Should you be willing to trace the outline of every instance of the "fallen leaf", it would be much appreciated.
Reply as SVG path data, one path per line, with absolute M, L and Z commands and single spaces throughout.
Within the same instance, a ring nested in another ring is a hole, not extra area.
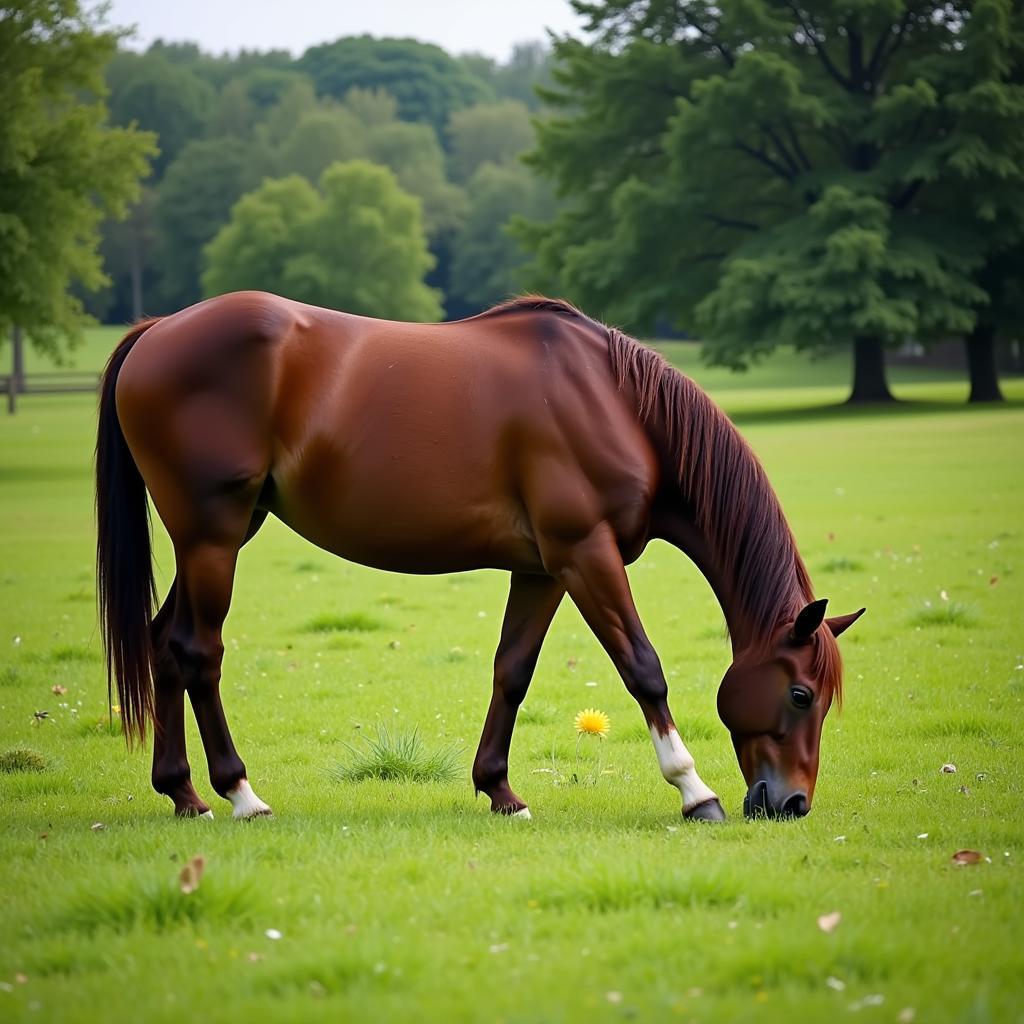
M 951 858 L 952 862 L 956 865 L 970 865 L 979 863 L 984 859 L 982 854 L 978 851 L 967 849 L 963 849 L 955 852 Z
M 941 767 L 941 772 L 947 774 L 955 774 L 957 771 L 956 765 L 951 763 L 944 763 Z
M 829 934 L 833 932 L 838 926 L 841 920 L 841 914 L 838 910 L 822 915 L 817 918 L 817 925 L 822 932 Z
M 605 996 L 607 1001 L 612 1004 L 618 1004 L 622 1002 L 622 996 L 621 992 L 616 991 L 608 991 Z
M 60 684 L 55 684 L 51 687 L 51 691 L 54 695 L 61 696 L 67 693 L 67 687 Z
M 989 584 L 990 587 L 994 587 L 998 584 L 999 578 L 996 574 L 990 577 Z
M 97 831 L 104 830 L 106 826 L 100 822 L 94 822 L 90 827 L 93 832 Z
M 897 1021 L 901 1024 L 911 1024 L 915 1017 L 915 1010 L 911 1007 L 906 1007 L 901 1010 L 897 1016 Z
M 179 875 L 179 884 L 181 892 L 187 895 L 197 890 L 205 868 L 205 860 L 200 854 L 191 858 L 184 866 Z
M 578 663 L 578 659 L 575 657 L 571 657 L 567 660 L 566 665 L 569 670 L 574 670 Z

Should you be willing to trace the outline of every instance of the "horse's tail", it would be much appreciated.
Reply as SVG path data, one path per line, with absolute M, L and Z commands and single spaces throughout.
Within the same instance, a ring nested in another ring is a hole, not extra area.
M 143 741 L 153 709 L 151 621 L 156 594 L 151 555 L 150 522 L 145 484 L 128 447 L 116 412 L 115 393 L 118 374 L 125 359 L 140 336 L 160 318 L 153 318 L 134 324 L 111 354 L 101 379 L 96 454 L 97 594 L 107 673 L 109 702 L 115 677 L 125 735 L 129 746 L 134 740 Z

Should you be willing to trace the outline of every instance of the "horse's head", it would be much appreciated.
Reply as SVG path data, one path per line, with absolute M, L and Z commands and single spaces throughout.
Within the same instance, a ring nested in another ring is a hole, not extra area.
M 744 801 L 745 815 L 802 816 L 810 810 L 818 769 L 820 736 L 824 719 L 841 682 L 841 666 L 836 639 L 865 611 L 825 619 L 826 599 L 807 604 L 793 622 L 781 624 L 772 636 L 770 645 L 756 654 L 741 652 L 725 675 L 718 693 L 718 713 L 730 732 L 748 791 Z

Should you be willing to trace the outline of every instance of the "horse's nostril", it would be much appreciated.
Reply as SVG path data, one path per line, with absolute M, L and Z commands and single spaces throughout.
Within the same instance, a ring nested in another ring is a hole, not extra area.
M 796 792 L 787 797 L 782 806 L 781 811 L 782 816 L 802 817 L 806 815 L 809 809 L 805 792 Z
M 748 817 L 753 817 L 759 815 L 771 816 L 772 812 L 768 798 L 768 785 L 764 780 L 760 780 L 750 787 L 744 799 L 744 814 Z

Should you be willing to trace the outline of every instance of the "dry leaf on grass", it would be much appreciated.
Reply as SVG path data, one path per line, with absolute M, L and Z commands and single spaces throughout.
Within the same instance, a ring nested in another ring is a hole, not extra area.
M 833 932 L 838 926 L 841 920 L 841 914 L 838 910 L 822 915 L 817 918 L 817 925 L 822 932 L 829 934 Z
M 184 866 L 179 875 L 179 884 L 181 892 L 187 895 L 193 893 L 198 889 L 205 867 L 205 859 L 200 854 L 191 858 Z
M 984 858 L 980 852 L 973 850 L 963 849 L 955 852 L 951 858 L 953 864 L 962 866 L 965 865 L 971 865 L 980 863 Z

